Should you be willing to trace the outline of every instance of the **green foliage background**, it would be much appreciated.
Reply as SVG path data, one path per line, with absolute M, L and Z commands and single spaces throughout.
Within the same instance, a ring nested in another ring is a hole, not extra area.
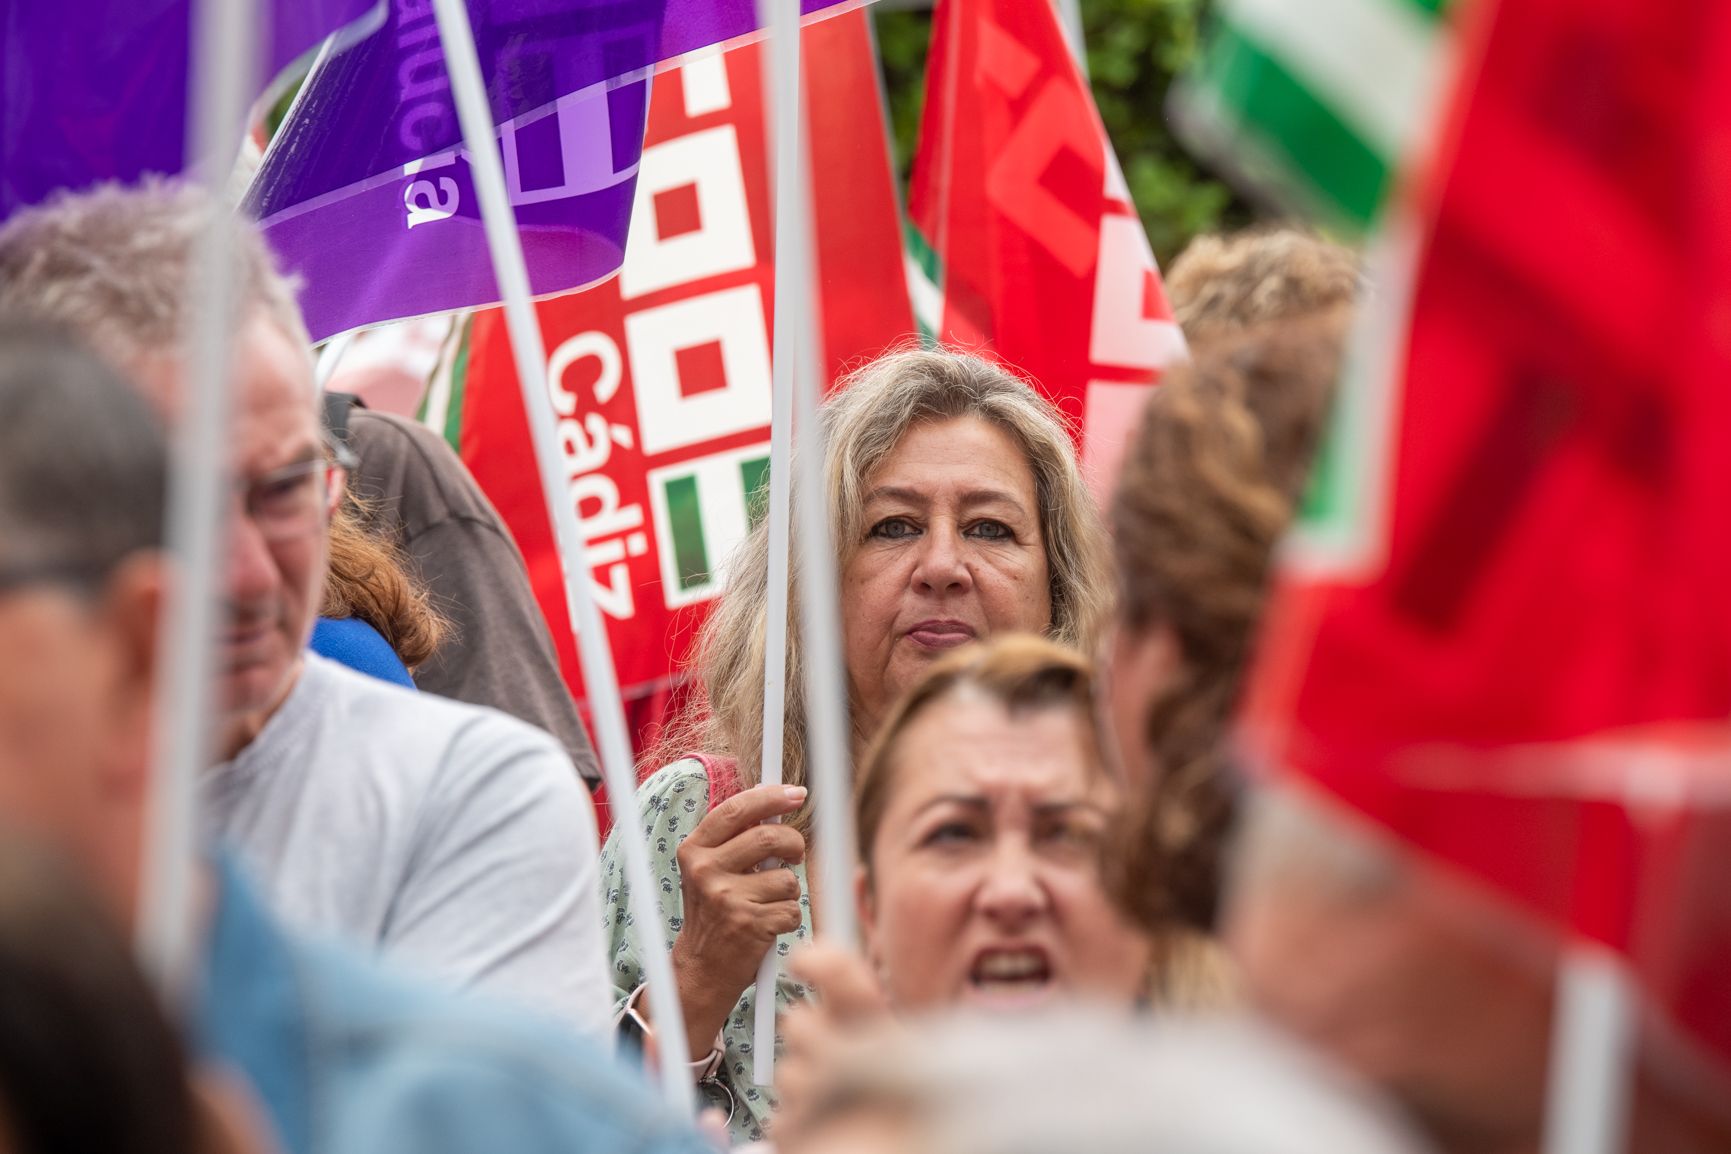
M 1081 0 L 1089 69 L 1096 100 L 1158 259 L 1164 266 L 1197 232 L 1239 227 L 1253 220 L 1253 211 L 1224 184 L 1191 160 L 1169 131 L 1166 120 L 1166 96 L 1173 79 L 1191 65 L 1198 52 L 1209 0 Z M 930 10 L 897 10 L 881 4 L 872 9 L 884 72 L 897 159 L 904 181 L 916 147 L 924 92 L 924 67 L 931 26 Z

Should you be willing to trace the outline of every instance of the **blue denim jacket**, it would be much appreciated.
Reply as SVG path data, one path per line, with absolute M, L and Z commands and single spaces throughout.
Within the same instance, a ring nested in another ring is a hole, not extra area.
M 200 1050 L 244 1075 L 266 1106 L 286 1154 L 710 1154 L 694 1131 L 666 1113 L 639 1079 L 596 1047 L 481 1001 L 419 987 L 331 946 L 296 940 L 275 923 L 230 861 L 217 862 L 218 899 L 209 933 L 198 1008 Z

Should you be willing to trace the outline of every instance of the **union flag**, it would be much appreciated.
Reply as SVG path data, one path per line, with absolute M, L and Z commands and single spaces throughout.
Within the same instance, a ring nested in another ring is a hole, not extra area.
M 1307 782 L 1498 893 L 1564 937 L 1599 942 L 1625 958 L 1647 995 L 1649 1041 L 1723 1105 L 1731 1098 L 1731 905 L 1722 888 L 1731 871 L 1731 459 L 1731 6 L 1687 0 L 1504 0 L 1479 6 L 1467 31 L 1470 62 L 1430 169 L 1384 238 L 1393 253 L 1348 369 L 1336 439 L 1280 570 L 1241 729 L 1251 764 Z
M 926 100 L 910 192 L 909 264 L 917 315 L 927 333 L 946 345 L 992 355 L 1032 378 L 1070 419 L 1090 483 L 1099 497 L 1106 495 L 1141 402 L 1165 366 L 1184 356 L 1184 342 L 1167 303 L 1156 263 L 1087 83 L 1070 52 L 1051 0 L 938 0 L 927 70 Z

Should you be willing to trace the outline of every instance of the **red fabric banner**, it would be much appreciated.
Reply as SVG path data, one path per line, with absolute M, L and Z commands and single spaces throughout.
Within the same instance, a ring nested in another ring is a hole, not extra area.
M 694 61 L 655 80 L 631 237 L 621 275 L 597 288 L 538 304 L 549 353 L 550 384 L 574 500 L 593 564 L 592 585 L 609 623 L 613 654 L 640 750 L 652 740 L 683 676 L 679 664 L 707 605 L 722 588 L 726 556 L 749 529 L 752 492 L 767 479 L 773 269 L 773 202 L 765 103 L 768 83 L 761 46 L 749 45 Z M 832 376 L 915 336 L 901 255 L 899 214 L 867 14 L 857 10 L 808 26 L 804 31 L 824 354 Z M 459 451 L 507 522 L 524 555 L 570 686 L 582 702 L 581 676 L 553 538 L 537 475 L 502 313 L 477 314 L 451 401 L 461 409 Z
M 1242 729 L 1253 764 L 1307 778 L 1436 857 L 1458 866 L 1566 934 L 1595 938 L 1629 957 L 1684 1053 L 1731 1089 L 1731 908 L 1719 880 L 1731 874 L 1731 535 L 1731 152 L 1731 8 L 1674 0 L 1524 0 L 1491 5 L 1435 171 L 1416 210 L 1424 231 L 1390 362 L 1382 465 L 1362 478 L 1381 492 L 1350 556 L 1289 567 L 1278 582 Z M 1314 525 L 1300 525 L 1293 555 L 1301 558 Z M 1383 300 L 1404 295 L 1399 282 L 1378 284 Z
M 986 351 L 1035 379 L 1073 422 L 1085 468 L 1098 496 L 1108 492 L 1126 436 L 1149 386 L 1164 367 L 1185 354 L 1152 254 L 1085 79 L 1070 53 L 1050 0 L 938 0 L 928 66 L 925 109 L 910 196 L 915 259 L 926 282 L 926 301 L 915 300 L 923 323 L 948 346 Z

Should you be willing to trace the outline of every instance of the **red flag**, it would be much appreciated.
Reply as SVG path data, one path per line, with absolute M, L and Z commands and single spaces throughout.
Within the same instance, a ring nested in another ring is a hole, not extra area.
M 1098 496 L 1107 493 L 1136 411 L 1161 370 L 1185 352 L 1150 249 L 1086 81 L 1069 51 L 1050 0 L 938 0 L 927 74 L 926 102 L 910 197 L 916 305 L 923 325 L 947 345 L 988 351 L 1034 378 L 1074 423 L 1086 473 Z
M 682 659 L 706 604 L 721 590 L 725 557 L 749 529 L 750 495 L 767 477 L 774 238 L 762 50 L 750 45 L 689 63 L 655 80 L 633 225 L 623 270 L 612 282 L 538 305 L 549 354 L 550 386 L 570 481 L 621 683 L 640 749 L 675 697 Z M 864 11 L 853 11 L 810 26 L 804 31 L 824 345 L 830 373 L 874 356 L 914 334 L 900 252 L 900 228 L 874 55 Z M 568 682 L 582 702 L 581 676 L 554 541 L 536 471 L 503 315 L 496 311 L 476 315 L 450 403 L 460 414 L 459 451 L 506 521 L 525 557 Z
M 1372 500 L 1320 503 L 1300 525 L 1275 595 L 1243 730 L 1254 763 L 1304 776 L 1429 852 L 1479 878 L 1564 933 L 1583 935 L 1623 952 L 1650 993 L 1675 1052 L 1731 1090 L 1731 908 L 1721 880 L 1731 874 L 1731 503 L 1731 57 L 1731 7 L 1685 0 L 1524 0 L 1491 6 L 1480 29 L 1476 81 L 1463 88 L 1418 213 L 1424 232 L 1409 276 L 1378 287 L 1404 316 L 1380 334 L 1389 347 L 1349 367 L 1343 428 L 1381 429 L 1381 436 L 1341 446 L 1323 476 L 1359 478 Z

